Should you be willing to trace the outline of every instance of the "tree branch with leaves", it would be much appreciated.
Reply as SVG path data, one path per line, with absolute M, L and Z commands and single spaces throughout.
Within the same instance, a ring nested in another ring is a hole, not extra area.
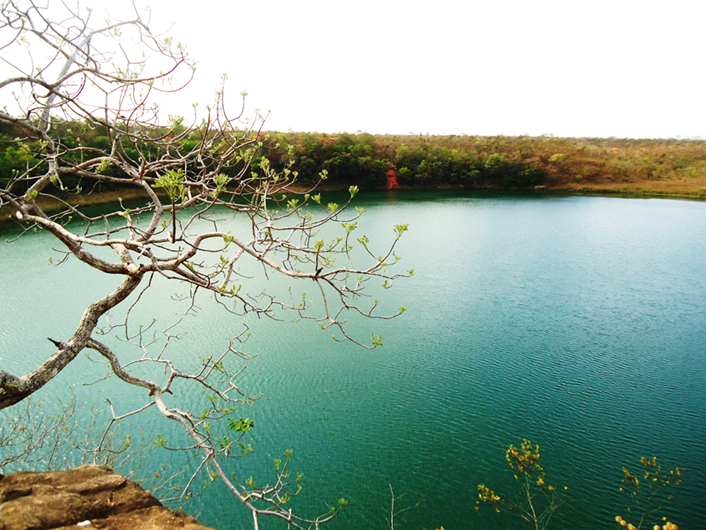
M 272 515 L 298 528 L 316 527 L 336 514 L 344 502 L 319 518 L 300 518 L 284 505 L 297 493 L 289 476 L 289 455 L 275 465 L 275 483 L 264 486 L 234 483 L 225 466 L 249 451 L 243 439 L 253 424 L 234 416 L 240 406 L 253 400 L 237 386 L 244 336 L 236 334 L 224 351 L 207 355 L 196 372 L 181 367 L 169 356 L 169 331 L 164 341 L 148 340 L 148 326 L 133 326 L 133 310 L 158 278 L 187 285 L 192 305 L 200 292 L 208 293 L 236 318 L 250 313 L 279 320 L 281 313 L 290 312 L 296 320 L 315 320 L 337 340 L 349 340 L 368 348 L 379 346 L 383 339 L 374 334 L 367 344 L 347 327 L 350 314 L 373 319 L 395 318 L 405 308 L 387 315 L 367 290 L 373 281 L 389 289 L 398 278 L 412 275 L 413 271 L 391 272 L 400 259 L 394 250 L 408 225 L 395 225 L 391 245 L 380 253 L 365 234 L 353 240 L 363 209 L 349 209 L 358 189 L 351 186 L 346 204 L 324 203 L 316 187 L 300 188 L 292 161 L 276 172 L 267 159 L 256 157 L 263 140 L 264 115 L 244 116 L 245 100 L 232 115 L 225 105 L 225 80 L 202 116 L 161 118 L 157 100 L 189 83 L 195 67 L 183 46 L 151 31 L 149 17 L 132 4 L 132 16 L 95 25 L 92 11 L 82 13 L 66 4 L 45 5 L 33 0 L 3 0 L 0 9 L 0 50 L 6 63 L 17 73 L 0 82 L 0 96 L 14 106 L 0 110 L 0 125 L 14 134 L 16 144 L 31 153 L 26 166 L 0 182 L 0 206 L 11 209 L 14 220 L 28 231 L 36 228 L 50 233 L 63 247 L 55 267 L 72 258 L 94 270 L 123 279 L 118 287 L 87 307 L 75 330 L 67 336 L 49 338 L 54 350 L 29 374 L 13 374 L 0 369 L 0 410 L 20 403 L 48 384 L 82 352 L 93 351 L 105 359 L 108 372 L 127 385 L 143 389 L 146 401 L 133 412 L 113 413 L 113 422 L 154 407 L 166 418 L 180 424 L 193 443 L 176 448 L 159 441 L 165 449 L 200 451 L 201 463 L 180 496 L 192 496 L 197 473 L 206 473 L 207 481 L 219 478 L 253 514 L 255 529 L 260 515 Z M 249 281 L 240 271 L 255 264 L 264 279 L 274 274 L 290 281 L 316 285 L 316 301 L 262 291 L 254 296 L 241 286 Z M 142 205 L 130 209 L 122 204 L 95 216 L 78 207 L 75 198 L 104 188 L 135 190 L 145 199 Z M 202 413 L 194 413 L 195 403 L 179 406 L 175 381 L 200 387 L 210 398 Z M 124 347 L 138 347 L 142 353 L 138 360 L 123 361 L 122 354 L 101 337 L 119 330 Z M 70 125 L 105 139 L 88 147 L 58 132 Z M 163 375 L 154 380 L 136 375 L 146 365 L 160 368 Z M 108 315 L 118 307 L 128 307 L 122 323 L 109 323 Z
M 488 504 L 494 507 L 497 512 L 506 511 L 518 517 L 526 524 L 536 530 L 545 530 L 556 511 L 568 501 L 569 497 L 546 482 L 546 475 L 539 462 L 540 456 L 540 447 L 523 438 L 520 448 L 510 445 L 506 453 L 506 459 L 520 487 L 521 494 L 516 498 L 501 496 L 483 484 L 478 485 L 479 494 L 476 506 L 477 511 L 484 504 Z
M 636 474 L 631 473 L 625 466 L 622 470 L 624 475 L 620 492 L 627 494 L 631 504 L 627 508 L 629 518 L 638 524 L 634 524 L 619 515 L 615 519 L 619 526 L 625 527 L 629 530 L 639 530 L 645 527 L 657 530 L 678 530 L 678 526 L 662 517 L 661 526 L 655 523 L 656 515 L 662 508 L 660 504 L 668 500 L 672 500 L 673 496 L 668 491 L 681 484 L 683 470 L 678 467 L 672 470 L 665 470 L 657 461 L 656 457 L 650 459 L 643 456 L 640 460 L 642 467 L 641 471 Z

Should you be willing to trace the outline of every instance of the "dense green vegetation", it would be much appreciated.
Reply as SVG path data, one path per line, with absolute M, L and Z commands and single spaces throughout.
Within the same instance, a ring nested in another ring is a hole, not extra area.
M 255 158 L 256 165 L 266 159 L 278 170 L 283 170 L 291 158 L 301 184 L 310 184 L 318 180 L 322 172 L 328 175 L 328 183 L 333 186 L 355 184 L 367 189 L 386 187 L 388 169 L 395 168 L 402 186 L 425 186 L 445 184 L 473 187 L 524 187 L 538 185 L 546 180 L 547 174 L 536 162 L 516 153 L 497 152 L 478 142 L 469 142 L 463 138 L 453 139 L 438 137 L 378 137 L 365 133 L 353 135 L 345 133 L 334 135 L 299 133 L 272 133 L 265 136 Z M 76 161 L 100 156 L 100 151 L 110 150 L 111 141 L 100 127 L 91 127 L 83 123 L 55 122 L 52 129 L 53 135 Z M 39 163 L 33 155 L 42 147 L 36 143 L 27 143 L 22 140 L 22 132 L 5 126 L 0 132 L 0 182 L 4 186 L 10 181 L 13 171 L 26 169 Z M 129 145 L 123 145 L 124 156 L 139 161 L 138 150 Z M 186 138 L 183 143 L 185 152 L 198 142 L 199 138 Z M 74 188 L 79 182 L 64 182 L 65 187 Z M 156 158 L 166 153 L 149 153 Z M 38 164 L 37 171 L 46 169 Z M 167 131 L 155 131 L 157 135 Z
M 326 169 L 333 180 L 347 178 L 362 186 L 382 186 L 384 167 L 394 167 L 397 171 L 399 184 L 403 186 L 461 186 L 475 188 L 519 188 L 540 185 L 553 188 L 588 189 L 632 188 L 637 191 L 637 184 L 647 191 L 660 191 L 677 193 L 692 192 L 706 186 L 706 141 L 682 139 L 555 138 L 550 136 L 533 137 L 525 136 L 418 136 L 351 134 L 273 133 L 269 141 L 281 145 L 268 156 L 277 159 L 289 145 L 303 177 L 310 180 L 317 170 Z
M 527 188 L 541 185 L 549 188 L 603 191 L 627 190 L 671 194 L 694 194 L 702 197 L 706 191 L 706 142 L 699 140 L 648 140 L 534 137 L 426 136 L 407 136 L 358 134 L 290 133 L 273 132 L 262 136 L 258 149 L 254 152 L 255 164 L 270 163 L 275 170 L 282 171 L 291 159 L 300 184 L 310 185 L 326 174 L 326 186 L 333 188 L 355 185 L 365 189 L 378 189 L 386 187 L 388 170 L 393 169 L 401 187 Z M 97 157 L 110 150 L 111 141 L 106 130 L 80 122 L 54 121 L 52 136 L 60 141 L 63 150 L 77 162 Z M 3 124 L 0 128 L 0 186 L 4 188 L 10 183 L 13 173 L 34 167 L 37 173 L 47 170 L 36 155 L 43 147 L 37 143 L 24 141 L 22 130 Z M 122 156 L 139 162 L 141 156 L 162 157 L 170 154 L 123 143 Z M 184 152 L 190 150 L 205 132 L 197 131 L 182 140 Z M 81 188 L 81 177 L 69 176 L 61 182 L 66 190 Z M 151 131 L 155 136 L 180 133 L 178 123 L 171 128 Z M 109 191 L 115 188 L 114 184 L 98 183 L 92 191 Z M 114 168 L 107 168 L 106 172 L 120 172 Z
M 332 183 L 356 184 L 365 188 L 377 188 L 386 186 L 386 170 L 396 169 L 399 185 L 406 186 L 462 185 L 469 187 L 517 188 L 539 185 L 547 179 L 547 173 L 533 160 L 520 154 L 495 150 L 481 142 L 469 141 L 472 137 L 401 136 L 374 136 L 368 133 L 350 134 L 272 133 L 265 144 L 263 156 L 278 164 L 283 164 L 289 155 L 293 156 L 301 179 L 307 183 L 315 181 L 321 171 L 326 171 Z

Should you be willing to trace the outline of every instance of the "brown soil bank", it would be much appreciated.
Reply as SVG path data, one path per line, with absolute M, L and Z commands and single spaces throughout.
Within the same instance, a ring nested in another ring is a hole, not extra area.
M 651 140 L 578 138 L 522 138 L 515 140 L 531 152 L 548 175 L 546 187 L 565 190 L 576 193 L 619 194 L 687 197 L 697 199 L 706 199 L 706 141 L 677 139 Z

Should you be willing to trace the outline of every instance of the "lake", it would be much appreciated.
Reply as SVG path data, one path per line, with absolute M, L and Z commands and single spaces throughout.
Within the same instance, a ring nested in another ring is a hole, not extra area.
M 382 247 L 392 241 L 394 223 L 410 223 L 398 249 L 403 270 L 412 266 L 417 274 L 381 294 L 387 307 L 407 306 L 407 311 L 395 321 L 351 322 L 359 339 L 382 333 L 385 346 L 372 351 L 334 341 L 315 325 L 236 318 L 205 298 L 198 303 L 198 314 L 185 317 L 179 328 L 186 335 L 173 345 L 172 356 L 185 360 L 223 348 L 246 320 L 253 334 L 247 348 L 258 356 L 249 362 L 239 386 L 262 399 L 238 414 L 254 419 L 253 452 L 233 467 L 242 481 L 252 474 L 264 483 L 273 458 L 292 448 L 292 469 L 304 473 L 303 493 L 292 504 L 304 514 L 316 515 L 344 496 L 350 503 L 328 527 L 336 529 L 388 528 L 391 485 L 400 510 L 411 508 L 395 518 L 396 530 L 522 527 L 487 507 L 476 512 L 477 484 L 484 483 L 501 494 L 517 492 L 504 456 L 508 446 L 526 438 L 540 444 L 547 482 L 567 491 L 573 499 L 559 510 L 550 528 L 612 528 L 616 514 L 628 517 L 626 496 L 618 491 L 624 465 L 637 472 L 640 456 L 655 457 L 667 468 L 685 467 L 684 483 L 673 491 L 675 499 L 659 512 L 684 528 L 698 529 L 706 518 L 704 453 L 706 430 L 706 203 L 688 201 L 458 192 L 398 192 L 360 193 L 354 204 L 367 208 L 358 230 Z M 14 373 L 29 371 L 53 351 L 45 338 L 65 339 L 87 305 L 117 285 L 118 279 L 101 277 L 72 260 L 57 268 L 47 265 L 53 240 L 45 233 L 28 234 L 16 243 L 0 245 L 0 367 Z M 88 386 L 77 383 L 101 378 L 105 367 L 80 358 L 37 396 L 50 407 L 72 395 L 106 412 L 106 394 L 122 413 L 145 397 L 111 380 Z M 185 504 L 205 524 L 223 530 L 252 527 L 248 512 L 215 483 L 202 497 Z M 137 316 L 166 327 L 183 308 L 168 299 L 182 287 L 160 284 Z M 174 439 L 180 436 L 175 428 L 150 413 L 127 427 L 153 439 L 157 432 Z M 163 463 L 170 472 L 186 465 L 177 455 L 157 451 L 140 472 L 148 477 Z M 278 291 L 287 286 L 273 278 L 265 287 Z M 284 528 L 273 521 L 262 521 L 261 528 Z

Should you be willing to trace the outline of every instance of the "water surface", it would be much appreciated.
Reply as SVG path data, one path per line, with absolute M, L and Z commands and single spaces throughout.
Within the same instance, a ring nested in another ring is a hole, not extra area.
M 361 338 L 380 332 L 386 345 L 373 351 L 334 342 L 314 325 L 248 320 L 254 335 L 247 348 L 258 354 L 241 378 L 241 387 L 264 396 L 243 414 L 254 419 L 253 454 L 238 462 L 237 474 L 264 478 L 273 458 L 289 448 L 294 450 L 293 469 L 304 473 L 304 492 L 294 505 L 306 512 L 321 511 L 344 496 L 351 503 L 331 527 L 340 529 L 387 528 L 391 484 L 402 507 L 419 505 L 396 518 L 397 529 L 508 528 L 504 517 L 475 509 L 476 485 L 484 482 L 504 494 L 514 483 L 505 462 L 505 449 L 525 438 L 541 444 L 544 467 L 551 483 L 568 489 L 574 499 L 560 511 L 553 528 L 609 528 L 616 514 L 628 515 L 618 489 L 623 464 L 636 469 L 640 456 L 657 456 L 666 466 L 687 468 L 684 485 L 675 491 L 675 502 L 662 512 L 684 528 L 697 528 L 706 517 L 702 456 L 706 434 L 706 273 L 706 204 L 686 201 L 520 195 L 392 192 L 360 195 L 357 205 L 368 208 L 358 231 L 383 244 L 393 239 L 392 225 L 408 221 L 410 229 L 401 242 L 402 268 L 413 267 L 418 273 L 383 294 L 391 309 L 404 304 L 408 312 L 392 322 L 355 322 Z M 52 351 L 44 337 L 66 338 L 87 305 L 117 284 L 70 261 L 58 269 L 47 265 L 52 240 L 41 232 L 0 248 L 0 365 L 22 373 Z M 243 322 L 203 299 L 197 315 L 185 318 L 181 329 L 189 333 L 173 347 L 173 355 L 184 359 L 223 348 L 225 340 L 240 330 Z M 143 398 L 111 381 L 84 388 L 74 382 L 102 374 L 102 367 L 81 359 L 39 396 L 44 400 L 62 398 L 71 384 L 78 399 L 102 405 L 108 389 L 125 408 Z M 217 486 L 186 508 L 197 511 L 204 524 L 225 530 L 250 527 L 250 517 Z M 172 322 L 178 307 L 156 300 L 143 310 L 145 319 Z M 178 437 L 172 427 L 148 414 L 141 428 Z M 178 292 L 179 287 L 158 285 L 160 297 Z M 171 466 L 182 465 L 170 455 L 157 457 Z M 281 282 L 272 281 L 267 288 L 282 289 Z

